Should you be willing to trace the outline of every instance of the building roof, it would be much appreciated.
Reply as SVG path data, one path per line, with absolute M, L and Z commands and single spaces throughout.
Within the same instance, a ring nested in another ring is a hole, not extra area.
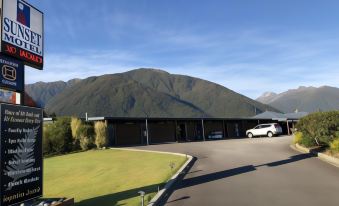
M 269 119 L 282 121 L 291 120 L 297 120 L 309 114 L 307 112 L 303 112 L 287 113 L 287 114 L 275 112 L 267 111 L 252 117 L 254 119 Z
M 296 112 L 292 113 L 288 113 L 284 115 L 289 119 L 299 119 L 303 117 L 308 115 L 310 113 L 306 112 Z
M 252 120 L 252 118 L 248 117 L 250 118 L 243 117 L 245 118 L 222 118 L 204 117 L 198 118 L 191 117 L 193 118 L 175 117 L 108 117 L 102 116 L 104 117 L 88 117 L 88 121 L 92 121 L 111 120 L 127 120 L 145 121 L 146 119 L 149 120 L 176 120 L 180 121 L 182 120 L 186 121 L 187 120 L 196 121 L 207 120 L 205 121 L 212 120 L 235 120 L 233 121 L 242 120 Z
M 282 113 L 274 112 L 270 111 L 266 111 L 253 117 L 251 118 L 256 119 L 266 119 L 281 118 L 286 118 L 284 114 Z

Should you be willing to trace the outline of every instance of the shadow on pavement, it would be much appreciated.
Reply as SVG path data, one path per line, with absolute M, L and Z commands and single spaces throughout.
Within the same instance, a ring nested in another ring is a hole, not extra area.
M 257 170 L 256 169 L 253 165 L 247 165 L 249 166 L 245 166 L 232 169 L 218 172 L 208 174 L 190 178 L 188 179 L 184 179 L 178 189 L 189 187 L 205 183 L 221 179 L 237 175 L 253 171 Z
M 187 199 L 191 198 L 189 197 L 191 196 L 183 196 L 183 197 L 173 200 L 166 202 L 169 203 L 170 203 L 182 200 Z
M 316 156 L 312 154 L 308 154 L 309 153 L 305 154 L 300 154 L 292 156 L 287 159 L 273 162 L 260 165 L 255 166 L 256 168 L 258 167 L 265 166 L 274 167 L 286 164 L 295 162 L 310 158 L 315 157 Z
M 214 181 L 221 179 L 246 173 L 251 172 L 257 170 L 257 168 L 265 166 L 272 167 L 280 166 L 282 165 L 291 163 L 314 157 L 316 155 L 308 154 L 298 154 L 300 155 L 295 155 L 288 158 L 289 159 L 281 160 L 264 164 L 255 166 L 253 165 L 249 165 L 222 171 L 212 173 L 185 179 L 177 183 L 175 190 L 189 187 Z

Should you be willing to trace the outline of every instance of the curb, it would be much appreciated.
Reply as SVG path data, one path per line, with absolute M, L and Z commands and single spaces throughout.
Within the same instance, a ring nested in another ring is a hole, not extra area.
M 293 146 L 295 150 L 296 148 L 299 152 L 306 153 L 311 153 L 311 150 L 307 148 L 302 146 L 297 143 L 298 144 L 291 145 L 293 149 Z
M 319 159 L 332 165 L 339 168 L 339 159 L 317 151 L 306 148 L 298 144 L 294 144 L 289 146 L 291 147 L 291 148 L 299 152 L 304 153 L 309 153 L 314 155 L 318 157 Z
M 147 205 L 148 206 L 157 206 L 157 205 L 161 199 L 165 196 L 174 184 L 180 177 L 182 175 L 186 173 L 185 169 L 191 164 L 194 159 L 193 156 L 185 154 L 179 153 L 166 152 L 149 150 L 132 149 L 126 148 L 111 148 L 109 149 L 118 150 L 137 151 L 142 152 L 146 152 L 164 154 L 168 154 L 180 156 L 183 156 L 187 158 L 187 160 L 181 167 L 167 182 L 163 189 L 160 190 L 151 200 Z

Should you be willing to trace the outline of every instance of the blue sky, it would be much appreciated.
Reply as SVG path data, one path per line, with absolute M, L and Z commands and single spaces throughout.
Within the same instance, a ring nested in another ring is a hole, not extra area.
M 28 0 L 45 13 L 45 63 L 44 70 L 40 71 L 30 68 L 26 69 L 26 83 L 46 81 L 66 80 L 110 73 L 122 72 L 138 68 L 158 68 L 173 73 L 193 76 L 212 81 L 252 98 L 256 98 L 266 91 L 280 92 L 300 86 L 319 86 L 326 85 L 339 87 L 339 1 L 291 0 L 200 0 L 62 0 Z

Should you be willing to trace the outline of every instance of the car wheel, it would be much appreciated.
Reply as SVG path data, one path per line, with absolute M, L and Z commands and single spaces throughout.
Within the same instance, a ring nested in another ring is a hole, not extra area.
M 253 136 L 253 134 L 252 133 L 248 133 L 247 137 L 248 135 L 248 138 L 252 138 Z
M 273 133 L 272 132 L 268 132 L 267 135 L 269 137 L 273 137 Z

